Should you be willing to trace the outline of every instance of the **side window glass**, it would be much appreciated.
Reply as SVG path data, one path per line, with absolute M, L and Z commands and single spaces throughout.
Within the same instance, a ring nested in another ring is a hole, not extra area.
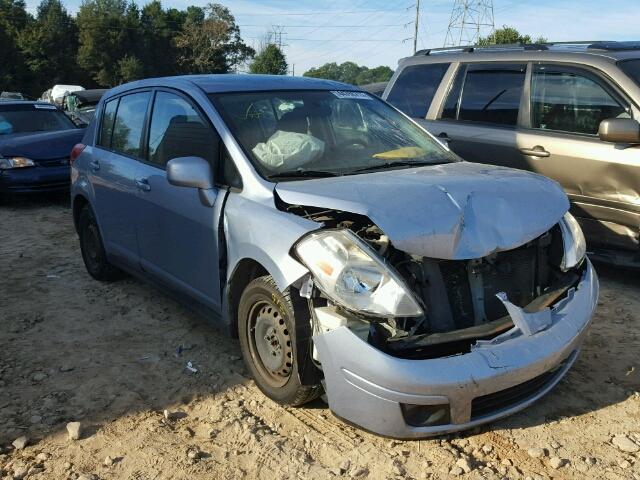
M 408 66 L 402 71 L 396 80 L 386 100 L 409 116 L 416 118 L 424 118 L 426 115 L 435 94 L 450 63 L 438 63 L 436 64 L 429 64 Z
M 490 64 L 472 64 L 467 66 L 467 72 L 463 88 L 458 116 L 458 120 L 516 126 L 526 72 L 526 65 Z
M 203 158 L 208 161 L 214 166 L 219 137 L 191 104 L 183 98 L 171 93 L 161 91 L 156 94 L 149 133 L 148 161 L 164 168 L 167 162 L 174 158 L 189 156 L 195 156 Z
M 141 158 L 141 142 L 147 108 L 150 97 L 150 92 L 140 92 L 121 97 L 115 119 L 112 136 L 111 149 L 117 152 L 131 156 Z
M 454 81 L 448 94 L 442 113 L 441 118 L 446 119 L 457 119 L 458 113 L 458 109 L 462 88 L 466 74 L 466 65 L 460 65 Z
M 105 104 L 100 130 L 98 146 L 99 145 L 106 148 L 110 148 L 115 116 L 118 104 L 118 99 L 114 99 Z
M 572 70 L 551 66 L 537 65 L 532 75 L 531 98 L 531 112 L 532 128 L 596 135 L 600 124 L 603 120 L 611 118 L 630 118 L 629 111 L 610 95 L 597 81 L 587 74 L 583 75 Z

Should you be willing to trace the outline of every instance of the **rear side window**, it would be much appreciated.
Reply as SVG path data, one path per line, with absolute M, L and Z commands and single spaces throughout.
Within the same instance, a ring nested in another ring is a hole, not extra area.
M 114 122 L 119 99 L 116 99 L 106 102 L 103 113 L 98 145 L 102 146 L 106 148 L 110 148 Z
M 150 98 L 150 92 L 140 92 L 121 97 L 118 106 L 113 129 L 111 144 L 111 149 L 117 152 L 134 157 L 141 158 L 141 143 L 148 103 Z
M 620 62 L 619 63 L 620 68 L 640 86 L 640 59 L 631 59 L 633 60 L 628 60 Z
M 450 63 L 438 63 L 436 64 L 415 65 L 404 68 L 396 80 L 388 96 L 387 101 L 411 117 L 420 118 L 425 117 L 435 94 Z
M 595 75 L 585 71 L 560 66 L 544 65 L 536 65 L 532 76 L 531 95 L 531 119 L 533 128 L 595 135 L 598 131 L 600 123 L 605 119 L 616 118 L 630 118 L 627 109 L 606 90 L 601 82 Z
M 185 99 L 173 93 L 160 91 L 156 95 L 150 124 L 148 158 L 149 162 L 164 168 L 167 162 L 174 158 L 189 156 L 195 156 L 203 158 L 215 166 L 215 160 L 218 148 L 219 137 L 193 106 Z

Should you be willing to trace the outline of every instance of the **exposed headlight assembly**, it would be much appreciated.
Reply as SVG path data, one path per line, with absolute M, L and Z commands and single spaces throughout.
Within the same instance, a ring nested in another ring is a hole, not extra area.
M 2 158 L 0 156 L 0 170 L 4 170 L 22 168 L 35 166 L 35 163 L 30 159 L 22 157 Z
M 566 271 L 579 265 L 583 260 L 586 254 L 586 243 L 584 235 L 576 219 L 568 211 L 559 224 L 562 234 L 564 251 L 563 258 L 560 266 L 561 270 Z
M 379 257 L 366 243 L 349 230 L 325 230 L 311 233 L 304 237 L 294 247 L 299 258 L 312 273 L 317 286 L 327 297 L 337 304 L 353 311 L 379 317 L 414 317 L 423 315 L 423 311 L 411 292 L 406 288 L 401 278 L 387 265 Z

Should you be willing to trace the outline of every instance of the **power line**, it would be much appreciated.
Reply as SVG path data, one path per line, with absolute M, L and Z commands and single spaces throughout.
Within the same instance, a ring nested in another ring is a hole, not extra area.
M 306 16 L 346 14 L 360 14 L 367 13 L 390 12 L 397 12 L 397 9 L 379 9 L 375 10 L 360 10 L 338 11 L 333 11 L 299 12 L 289 12 L 267 13 L 254 13 L 248 14 L 251 16 L 278 16 L 276 17 L 285 16 Z M 412 7 L 406 7 L 405 10 Z

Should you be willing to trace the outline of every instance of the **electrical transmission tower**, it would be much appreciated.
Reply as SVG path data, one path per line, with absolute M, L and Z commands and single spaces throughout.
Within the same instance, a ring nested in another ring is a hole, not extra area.
M 285 25 L 272 25 L 272 34 L 273 42 L 277 45 L 280 50 L 283 46 L 287 46 L 287 44 L 283 43 L 283 35 L 286 35 L 285 29 Z
M 493 4 L 493 0 L 454 0 L 454 4 L 444 45 L 444 47 L 463 45 L 476 45 L 480 37 L 487 34 L 492 35 L 495 30 Z

